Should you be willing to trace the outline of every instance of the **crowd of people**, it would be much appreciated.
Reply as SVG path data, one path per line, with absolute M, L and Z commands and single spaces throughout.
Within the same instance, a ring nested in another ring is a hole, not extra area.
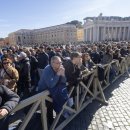
M 72 87 L 78 85 L 80 75 L 82 71 L 87 70 L 86 72 L 91 71 L 95 65 L 99 65 L 107 64 L 111 62 L 115 59 L 121 62 L 121 57 L 124 57 L 130 54 L 130 43 L 127 42 L 123 43 L 109 43 L 105 44 L 87 44 L 73 45 L 69 44 L 65 45 L 49 46 L 46 45 L 36 46 L 30 48 L 19 46 L 9 46 L 11 47 L 1 49 L 0 58 L 0 83 L 2 90 L 7 92 L 9 89 L 13 94 L 6 97 L 13 97 L 15 104 L 10 106 L 12 110 L 17 103 L 18 103 L 19 99 L 22 100 L 27 98 L 33 95 L 37 92 L 40 92 L 46 90 L 50 90 L 50 95 L 53 100 L 53 104 L 48 102 L 47 105 L 47 110 L 48 122 L 51 124 L 53 120 L 53 108 L 57 114 L 61 111 L 63 105 L 66 101 L 70 102 L 68 95 Z M 6 115 L 11 111 L 6 107 L 4 107 L 5 115 Z M 112 76 L 115 70 L 111 69 Z M 99 78 L 102 73 L 102 71 L 99 71 Z M 0 112 L 3 111 L 3 107 L 1 107 Z M 76 94 L 73 92 L 72 97 Z M 68 104 L 72 106 L 72 103 Z M 12 103 L 14 101 L 11 99 Z M 67 113 L 68 115 L 71 113 Z M 15 98 L 16 95 L 16 100 Z

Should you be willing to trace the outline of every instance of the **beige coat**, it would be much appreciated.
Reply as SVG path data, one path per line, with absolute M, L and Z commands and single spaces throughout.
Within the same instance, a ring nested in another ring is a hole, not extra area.
M 0 79 L 1 77 L 0 83 L 8 87 L 9 88 L 14 91 L 14 89 L 15 89 L 17 84 L 15 83 L 18 81 L 19 77 L 18 71 L 13 67 L 12 66 L 8 66 L 10 67 L 6 68 L 6 73 L 5 71 L 2 67 L 0 74 Z

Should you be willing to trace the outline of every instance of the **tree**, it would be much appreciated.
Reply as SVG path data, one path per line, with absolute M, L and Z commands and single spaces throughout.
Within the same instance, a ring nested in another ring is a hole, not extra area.
M 74 20 L 70 22 L 65 23 L 68 24 L 72 24 L 76 26 L 78 28 L 82 28 L 83 26 L 82 27 L 82 22 L 81 22 L 77 20 Z
M 4 39 L 5 38 L 0 38 L 0 41 L 3 41 Z

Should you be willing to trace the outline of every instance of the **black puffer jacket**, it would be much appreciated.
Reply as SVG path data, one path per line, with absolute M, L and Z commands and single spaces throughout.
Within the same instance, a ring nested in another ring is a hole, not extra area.
M 3 108 L 7 109 L 8 113 L 9 112 L 14 108 L 15 108 L 16 104 L 17 105 L 19 101 L 19 96 L 14 92 L 7 88 L 6 86 L 0 85 L 0 109 Z
M 44 52 L 42 52 L 38 53 L 38 55 L 36 57 L 38 61 L 38 68 L 40 69 L 44 69 L 49 63 L 49 58 L 48 54 Z
M 19 64 L 20 64 L 19 73 L 19 81 L 23 82 L 27 81 L 31 81 L 31 77 L 30 72 L 31 68 L 29 58 L 28 57 L 26 58 L 21 60 Z
M 65 75 L 68 83 L 72 86 L 74 85 L 75 87 L 78 83 L 78 79 L 80 76 L 80 69 L 75 65 L 70 61 L 72 60 L 68 60 L 64 61 L 63 65 L 65 69 Z

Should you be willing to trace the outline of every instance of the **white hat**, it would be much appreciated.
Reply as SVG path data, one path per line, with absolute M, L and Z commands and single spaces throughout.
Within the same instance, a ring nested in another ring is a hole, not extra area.
M 21 58 L 26 58 L 27 56 L 28 55 L 24 52 L 19 52 L 21 53 L 17 56 Z

